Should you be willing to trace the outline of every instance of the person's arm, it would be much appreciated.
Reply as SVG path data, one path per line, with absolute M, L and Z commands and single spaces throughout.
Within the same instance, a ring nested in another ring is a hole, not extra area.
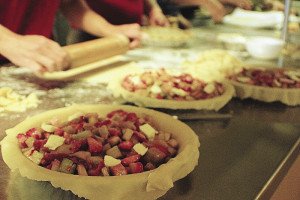
M 216 22 L 221 22 L 226 13 L 226 11 L 223 5 L 217 0 L 173 0 L 171 1 L 179 5 L 188 6 L 192 6 L 190 5 L 196 6 L 194 5 L 203 7 L 208 10 L 208 11 L 211 15 L 212 19 Z
M 144 0 L 145 10 L 145 12 L 148 16 L 149 17 L 149 21 L 150 25 L 164 26 L 168 26 L 169 24 L 168 20 L 164 14 L 163 13 L 161 9 L 156 0 Z
M 69 65 L 69 62 L 67 54 L 57 43 L 51 40 L 39 35 L 24 35 L 26 36 L 19 35 L 11 31 L 4 26 L 0 25 L 0 54 L 5 57 L 13 63 L 18 66 L 30 68 L 34 71 L 54 71 L 61 70 L 65 68 Z
M 103 17 L 99 15 L 91 9 L 88 6 L 85 1 L 81 0 L 63 0 L 61 7 L 62 12 L 66 17 L 71 25 L 76 28 L 81 29 L 93 35 L 98 36 L 107 36 L 117 34 L 122 34 L 126 36 L 132 40 L 130 46 L 133 47 L 137 46 L 140 42 L 141 36 L 140 28 L 139 24 L 131 24 L 117 25 L 113 25 L 106 21 Z
M 251 0 L 218 0 L 223 4 L 233 5 L 233 6 L 248 10 L 250 10 L 252 8 L 253 4 Z

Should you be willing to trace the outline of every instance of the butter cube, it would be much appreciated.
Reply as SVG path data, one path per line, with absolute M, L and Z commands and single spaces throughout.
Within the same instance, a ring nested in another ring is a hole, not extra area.
M 148 124 L 145 124 L 139 127 L 142 132 L 146 135 L 148 139 L 150 139 L 154 138 L 154 137 L 157 132 L 152 126 Z
M 49 148 L 50 150 L 54 150 L 63 144 L 64 144 L 65 138 L 55 135 L 50 135 L 48 139 L 48 140 L 44 146 L 45 147 Z
M 104 162 L 105 166 L 110 167 L 112 167 L 117 165 L 121 163 L 121 160 L 115 158 L 111 156 L 105 155 L 104 160 Z
M 41 129 L 47 132 L 54 132 L 56 128 L 55 126 L 48 124 L 44 123 L 41 125 Z
M 145 155 L 148 150 L 148 148 L 143 145 L 144 144 L 138 143 L 134 145 L 133 148 L 138 154 L 142 156 Z

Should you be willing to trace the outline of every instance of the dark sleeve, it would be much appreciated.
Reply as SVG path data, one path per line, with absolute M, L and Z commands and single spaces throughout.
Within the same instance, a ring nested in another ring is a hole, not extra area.
M 176 16 L 180 11 L 179 7 L 174 3 L 173 4 L 171 0 L 157 0 L 157 2 L 161 8 L 163 12 L 165 15 L 169 15 Z

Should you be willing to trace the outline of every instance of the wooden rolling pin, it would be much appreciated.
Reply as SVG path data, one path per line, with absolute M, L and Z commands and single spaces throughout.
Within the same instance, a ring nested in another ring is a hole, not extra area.
M 71 60 L 71 68 L 73 68 L 77 67 L 107 58 L 125 53 L 129 48 L 129 39 L 126 37 L 121 35 L 117 35 L 115 36 L 107 37 L 88 41 L 67 46 L 63 47 L 63 48 L 68 54 Z

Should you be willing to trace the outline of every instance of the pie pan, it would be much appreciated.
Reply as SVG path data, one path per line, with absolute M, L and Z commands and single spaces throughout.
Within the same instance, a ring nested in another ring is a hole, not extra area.
M 259 86 L 252 85 L 248 84 L 244 84 L 236 81 L 230 80 L 229 82 L 234 86 L 235 90 L 236 96 L 242 99 L 250 98 L 258 100 L 265 102 L 273 102 L 278 101 L 290 106 L 293 106 L 300 105 L 300 89 L 294 88 L 290 88 L 286 89 L 282 88 L 275 88 Z
M 7 136 L 1 141 L 2 158 L 11 170 L 20 172 L 21 176 L 38 181 L 48 181 L 55 187 L 65 190 L 69 190 L 78 196 L 90 199 L 118 199 L 156 199 L 166 193 L 173 186 L 173 182 L 184 177 L 192 171 L 198 163 L 199 153 L 199 141 L 197 136 L 188 126 L 168 115 L 155 111 L 147 109 L 130 106 L 104 105 L 73 105 L 73 106 L 51 110 L 29 118 L 20 123 L 13 128 L 6 131 Z M 166 163 L 153 170 L 141 173 L 121 176 L 110 176 L 106 177 L 96 176 L 82 176 L 66 174 L 60 172 L 52 171 L 37 165 L 23 155 L 18 145 L 16 137 L 18 133 L 21 133 L 33 127 L 39 126 L 44 122 L 48 121 L 54 118 L 64 121 L 70 116 L 79 112 L 84 113 L 97 112 L 100 116 L 104 116 L 111 111 L 120 109 L 137 113 L 137 115 L 144 115 L 155 116 L 154 122 L 159 130 L 164 130 L 170 132 L 179 143 L 179 147 L 177 156 L 171 159 Z
M 136 105 L 143 107 L 159 108 L 174 109 L 172 110 L 180 109 L 184 109 L 207 110 L 213 110 L 217 111 L 226 105 L 230 101 L 234 94 L 234 89 L 232 85 L 225 82 L 221 82 L 225 89 L 225 91 L 222 95 L 212 98 L 205 99 L 201 100 L 181 101 L 163 99 L 159 99 L 147 97 L 138 94 L 127 90 L 123 88 L 121 83 L 126 75 L 110 81 L 108 85 L 108 89 L 112 91 L 114 97 L 123 99 Z
M 233 85 L 235 90 L 235 95 L 240 98 L 243 99 L 250 98 L 265 102 L 274 102 L 278 101 L 282 103 L 287 105 L 292 106 L 300 105 L 300 88 L 287 88 L 271 87 L 267 86 L 253 85 L 245 83 L 240 82 L 235 80 L 227 79 L 229 83 Z M 278 68 L 271 67 L 251 66 L 246 66 L 245 69 L 272 70 L 278 70 Z M 294 68 L 284 68 L 284 71 L 294 70 L 298 71 L 298 69 Z

